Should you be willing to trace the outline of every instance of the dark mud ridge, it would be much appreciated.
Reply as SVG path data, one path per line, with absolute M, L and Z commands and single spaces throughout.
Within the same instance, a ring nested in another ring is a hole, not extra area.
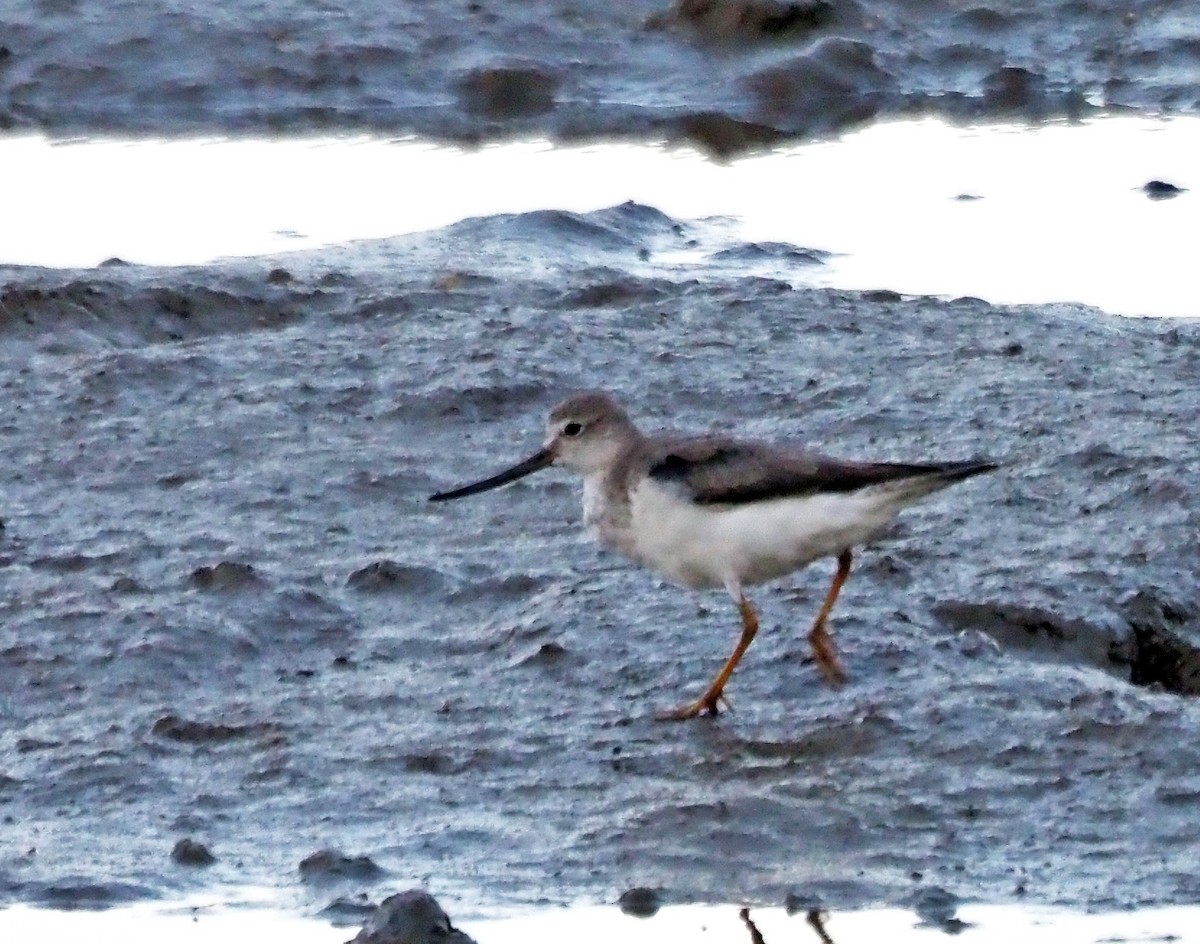
M 653 889 L 654 903 L 704 900 L 851 907 L 878 902 L 1011 899 L 1102 906 L 1195 901 L 1200 785 L 1190 745 L 1200 722 L 1195 651 L 1200 623 L 1196 428 L 1200 325 L 1116 318 L 1073 306 L 995 307 L 981 302 L 806 289 L 721 268 L 658 268 L 655 254 L 690 238 L 687 227 L 644 206 L 584 215 L 543 213 L 469 221 L 426 236 L 201 269 L 0 270 L 0 716 L 0 900 L 92 906 L 228 883 L 288 886 L 317 908 L 358 914 L 396 889 L 421 885 L 462 902 L 613 901 L 626 889 Z M 577 484 L 553 471 L 456 506 L 429 506 L 428 493 L 502 467 L 541 440 L 542 411 L 571 389 L 613 389 L 646 425 L 728 430 L 811 443 L 838 454 L 885 459 L 994 457 L 1005 468 L 910 510 L 890 534 L 863 553 L 833 618 L 851 679 L 840 692 L 821 685 L 803 636 L 829 577 L 826 564 L 756 593 L 764 628 L 728 691 L 735 709 L 714 720 L 664 725 L 653 714 L 695 692 L 732 645 L 737 619 L 723 595 L 677 591 L 595 549 L 580 532 Z
M 236 16 L 213 17 L 209 7 L 179 0 L 138 0 L 135 15 L 114 16 L 103 0 L 19 4 L 0 15 L 0 128 L 36 128 L 62 134 L 367 131 L 412 133 L 470 143 L 521 134 L 559 138 L 648 136 L 691 140 L 721 155 L 790 138 L 825 134 L 880 116 L 931 112 L 959 119 L 1036 120 L 1084 115 L 1104 108 L 1193 113 L 1200 103 L 1195 74 L 1200 65 L 1200 11 L 1179 3 L 1168 13 L 1150 0 L 1112 4 L 1066 0 L 969 4 L 910 0 L 634 0 L 616 4 L 561 0 L 490 4 L 467 0 L 306 4 L 277 0 L 241 7 Z

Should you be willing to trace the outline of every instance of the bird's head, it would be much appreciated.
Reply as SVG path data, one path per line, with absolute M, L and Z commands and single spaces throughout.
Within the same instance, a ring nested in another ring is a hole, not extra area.
M 497 488 L 551 465 L 560 465 L 586 475 L 593 474 L 609 466 L 638 434 L 627 413 L 605 392 L 587 392 L 570 397 L 553 408 L 548 416 L 544 444 L 537 452 L 506 470 L 486 479 L 431 496 L 430 501 L 442 501 L 460 498 Z

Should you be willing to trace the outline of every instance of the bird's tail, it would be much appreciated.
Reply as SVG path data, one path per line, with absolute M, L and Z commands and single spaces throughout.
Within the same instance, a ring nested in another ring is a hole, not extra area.
M 930 471 L 947 485 L 981 474 L 993 471 L 999 468 L 999 463 L 985 461 L 969 460 L 968 461 L 945 463 L 936 466 Z
M 898 505 L 906 505 L 927 495 L 974 476 L 996 470 L 1000 466 L 993 462 L 970 460 L 966 461 L 918 465 L 897 466 L 895 476 L 870 488 Z

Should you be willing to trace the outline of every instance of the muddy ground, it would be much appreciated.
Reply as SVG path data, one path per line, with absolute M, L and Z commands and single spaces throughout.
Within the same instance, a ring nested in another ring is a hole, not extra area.
M 505 903 L 609 901 L 633 886 L 661 887 L 666 900 L 782 902 L 786 893 L 840 907 L 957 897 L 1112 906 L 1196 901 L 1199 783 L 1193 750 L 1200 703 L 1138 678 L 1139 631 L 1152 624 L 1191 639 L 1196 625 L 1199 324 L 1118 318 L 1075 306 L 994 307 L 982 302 L 794 288 L 788 282 L 656 265 L 655 256 L 689 239 L 688 224 L 628 205 L 585 216 L 547 212 L 469 221 L 429 235 L 193 269 L 0 270 L 0 817 L 0 899 L 79 906 L 242 883 L 303 888 L 310 906 L 417 885 L 483 909 Z M 677 590 L 599 550 L 581 533 L 578 483 L 553 470 L 473 501 L 431 507 L 428 493 L 502 468 L 540 442 L 543 410 L 580 386 L 611 389 L 648 428 L 717 429 L 808 443 L 845 456 L 905 459 L 992 457 L 1006 466 L 918 505 L 860 558 L 833 622 L 851 679 L 840 692 L 821 685 L 803 637 L 832 569 L 825 562 L 758 595 L 765 627 L 728 691 L 735 710 L 688 724 L 658 723 L 654 712 L 695 694 L 733 644 L 737 619 L 724 595 Z M 205 845 L 216 862 L 171 859 L 182 838 Z

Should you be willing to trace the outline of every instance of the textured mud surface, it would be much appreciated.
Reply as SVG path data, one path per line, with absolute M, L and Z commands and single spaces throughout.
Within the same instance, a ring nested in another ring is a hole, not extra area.
M 0 900 L 101 904 L 223 882 L 303 887 L 315 907 L 421 884 L 464 901 L 612 900 L 631 887 L 659 888 L 664 900 L 927 904 L 951 896 L 1112 905 L 1195 901 L 1199 786 L 1192 750 L 1200 702 L 1144 682 L 1174 665 L 1185 692 L 1196 623 L 1199 326 L 1112 318 L 1095 311 L 794 289 L 786 282 L 655 268 L 656 254 L 688 238 L 687 228 L 648 209 L 628 206 L 586 217 L 548 212 L 467 222 L 430 236 L 202 269 L 0 270 L 0 818 Z M 540 441 L 543 410 L 568 391 L 593 385 L 616 391 L 644 424 L 797 439 L 843 455 L 895 459 L 993 457 L 1008 466 L 911 509 L 887 538 L 862 554 L 833 620 L 852 680 L 841 692 L 821 686 L 803 636 L 829 577 L 824 563 L 758 596 L 765 627 L 729 688 L 735 709 L 717 719 L 665 725 L 653 713 L 697 691 L 732 645 L 737 619 L 725 597 L 675 590 L 593 547 L 580 532 L 577 484 L 553 470 L 473 501 L 431 507 L 426 494 L 502 467 Z
M 0 127 L 39 128 L 62 133 L 375 130 L 473 141 L 514 134 L 558 137 L 652 135 L 696 140 L 722 154 L 786 137 L 822 134 L 882 115 L 931 111 L 956 117 L 1035 119 L 1070 116 L 1108 108 L 1191 113 L 1199 105 L 1200 15 L 1193 5 L 1152 0 L 1026 0 L 1022 2 L 879 0 L 792 3 L 774 0 L 631 0 L 608 4 L 577 0 L 484 3 L 467 0 L 313 3 L 271 0 L 217 13 L 211 3 L 187 0 L 8 0 L 0 10 Z

